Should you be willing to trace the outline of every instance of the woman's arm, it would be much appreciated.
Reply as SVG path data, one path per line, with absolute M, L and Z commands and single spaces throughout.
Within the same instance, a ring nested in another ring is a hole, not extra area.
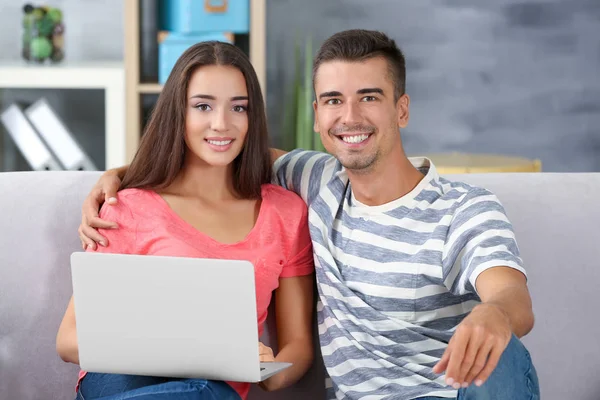
M 100 217 L 113 221 L 119 225 L 120 229 L 101 229 L 100 233 L 104 235 L 109 239 L 111 243 L 105 247 L 98 247 L 95 252 L 122 254 L 139 254 L 137 246 L 137 220 L 132 211 L 130 205 L 135 199 L 132 200 L 125 192 L 120 192 L 119 199 L 114 206 L 108 207 L 103 207 L 100 213 Z M 56 338 L 56 348 L 57 352 L 63 361 L 72 363 L 79 364 L 78 341 L 74 303 L 73 295 L 69 302 L 58 331 Z M 94 250 L 87 249 L 89 252 Z
M 280 278 L 280 286 L 275 292 L 275 305 L 277 336 L 279 352 L 275 358 L 275 362 L 288 362 L 294 365 L 261 383 L 262 388 L 269 391 L 277 390 L 294 384 L 307 372 L 311 365 L 314 357 L 313 336 L 313 319 L 314 305 L 313 298 L 314 274 L 287 278 Z
M 57 334 L 56 341 L 56 351 L 63 361 L 76 364 L 79 364 L 78 345 L 73 297 L 71 297 Z

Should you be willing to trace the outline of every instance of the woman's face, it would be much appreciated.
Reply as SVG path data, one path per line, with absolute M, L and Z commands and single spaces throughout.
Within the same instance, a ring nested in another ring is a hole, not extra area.
M 212 166 L 227 166 L 239 155 L 243 148 L 245 139 L 248 129 L 248 94 L 244 76 L 236 67 L 211 65 L 198 68 L 192 75 L 188 86 L 185 141 L 187 146 L 187 157 L 195 157 Z

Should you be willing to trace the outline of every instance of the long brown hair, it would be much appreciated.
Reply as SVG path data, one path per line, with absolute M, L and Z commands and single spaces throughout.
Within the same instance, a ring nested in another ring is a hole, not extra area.
M 256 199 L 261 197 L 261 185 L 270 182 L 272 178 L 272 167 L 270 158 L 265 107 L 257 76 L 247 56 L 237 47 L 227 43 L 211 41 L 196 44 L 187 49 L 177 61 L 159 97 L 146 128 L 137 152 L 121 184 L 121 188 L 164 189 L 170 185 L 183 167 L 187 148 L 184 142 L 188 84 L 192 75 L 197 68 L 209 65 L 234 66 L 244 75 L 248 94 L 248 129 L 243 149 L 233 162 L 233 183 L 236 194 L 241 198 Z

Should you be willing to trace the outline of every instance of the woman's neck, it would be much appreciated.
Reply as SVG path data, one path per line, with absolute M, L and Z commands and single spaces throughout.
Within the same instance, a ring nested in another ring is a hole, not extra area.
M 194 157 L 186 157 L 184 165 L 177 177 L 165 191 L 174 194 L 216 201 L 230 200 L 236 198 L 235 192 L 232 179 L 232 164 L 225 166 L 213 166 L 209 165 L 203 161 Z

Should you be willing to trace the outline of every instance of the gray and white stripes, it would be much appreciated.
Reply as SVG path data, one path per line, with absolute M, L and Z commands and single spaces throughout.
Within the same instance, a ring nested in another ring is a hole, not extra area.
M 327 154 L 297 150 L 280 158 L 275 165 L 277 183 L 298 193 L 308 204 L 310 229 L 313 244 L 319 294 L 318 317 L 321 350 L 328 374 L 329 398 L 348 399 L 380 399 L 387 398 L 410 399 L 426 396 L 456 398 L 456 391 L 446 386 L 442 378 L 431 371 L 442 355 L 455 328 L 479 301 L 475 288 L 476 279 L 481 272 L 494 266 L 507 266 L 524 271 L 512 227 L 498 199 L 489 191 L 440 178 L 428 159 L 410 159 L 426 176 L 411 193 L 390 203 L 375 207 L 362 206 L 354 197 L 345 171 L 336 159 Z

